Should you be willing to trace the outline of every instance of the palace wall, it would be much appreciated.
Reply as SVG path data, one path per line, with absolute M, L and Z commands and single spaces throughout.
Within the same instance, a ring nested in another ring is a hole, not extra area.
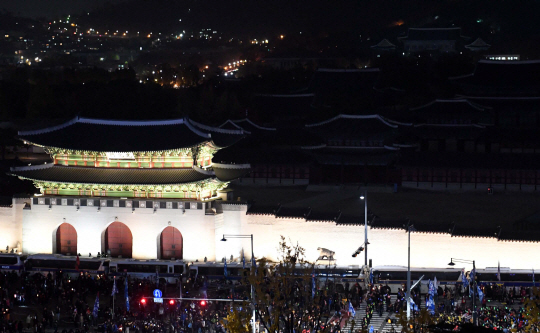
M 18 198 L 13 198 L 11 208 L 10 206 L 0 207 L 0 251 L 6 252 L 5 251 L 7 245 L 10 250 L 22 244 L 22 224 L 23 220 L 22 217 L 23 208 L 30 199 Z M 19 248 L 18 251 L 23 250 Z
M 123 207 L 103 207 L 98 211 L 98 207 L 80 207 L 78 211 L 72 206 L 53 205 L 49 210 L 49 205 L 32 205 L 31 209 L 24 209 L 22 234 L 24 254 L 47 253 L 52 253 L 56 240 L 56 229 L 64 222 L 72 225 L 77 233 L 77 252 L 86 257 L 91 252 L 93 256 L 104 249 L 105 230 L 111 223 L 116 221 L 124 223 L 131 231 L 133 238 L 133 244 L 132 253 L 134 258 L 143 259 L 155 259 L 159 257 L 159 245 L 161 232 L 168 226 L 173 226 L 181 232 L 183 240 L 183 257 L 187 260 L 203 260 L 205 255 L 210 260 L 214 260 L 215 246 L 214 236 L 215 220 L 214 215 L 206 215 L 204 207 L 200 209 L 157 209 L 139 208 L 134 210 Z
M 297 243 L 305 248 L 306 258 L 310 261 L 315 261 L 319 255 L 318 247 L 326 248 L 335 252 L 336 264 L 341 266 L 348 265 L 364 265 L 364 251 L 353 259 L 352 254 L 364 241 L 364 226 L 346 226 L 328 222 L 307 222 L 303 219 L 285 218 L 276 218 L 272 215 L 243 215 L 240 234 L 254 234 L 254 240 L 255 256 L 276 259 L 278 245 L 281 235 L 285 236 L 288 242 Z M 465 259 L 476 260 L 477 267 L 497 267 L 498 262 L 504 267 L 527 269 L 540 266 L 540 258 L 534 254 L 540 250 L 540 243 L 528 242 L 515 242 L 499 241 L 495 238 L 453 237 L 449 234 L 423 233 L 411 233 L 411 267 L 445 267 L 452 257 Z M 368 257 L 373 260 L 373 266 L 386 265 L 407 265 L 407 234 L 404 230 L 380 229 L 368 229 Z M 249 244 L 244 243 L 244 249 L 249 250 Z M 229 214 L 224 207 L 224 215 Z
M 203 260 L 205 256 L 210 261 L 233 257 L 240 260 L 243 249 L 247 261 L 251 259 L 251 249 L 250 238 L 235 238 L 231 235 L 254 235 L 254 253 L 257 258 L 277 259 L 277 248 L 282 234 L 288 242 L 301 245 L 305 250 L 306 258 L 314 262 L 319 256 L 318 246 L 334 251 L 337 265 L 362 265 L 364 261 L 364 251 L 353 259 L 352 254 L 364 241 L 364 227 L 360 225 L 337 225 L 332 222 L 307 222 L 303 219 L 287 218 L 277 218 L 272 215 L 246 215 L 247 205 L 224 202 L 216 215 L 205 209 L 206 202 L 201 209 L 165 209 L 135 209 L 116 207 L 102 207 L 98 213 L 97 207 L 80 207 L 56 205 L 49 210 L 49 205 L 33 205 L 23 208 L 28 200 L 14 199 L 14 207 L 0 207 L 0 246 L 16 246 L 17 242 L 22 240 L 22 249 L 25 254 L 44 253 L 54 253 L 56 229 L 64 222 L 71 224 L 77 232 L 78 252 L 85 256 L 103 251 L 104 233 L 108 225 L 115 221 L 123 222 L 131 230 L 133 237 L 133 257 L 140 259 L 154 259 L 159 257 L 159 240 L 161 231 L 169 225 L 177 228 L 183 235 L 183 258 L 188 261 Z M 540 258 L 535 255 L 540 249 L 540 243 L 499 241 L 495 238 L 453 237 L 448 234 L 411 233 L 411 267 L 445 267 L 451 257 L 476 260 L 477 267 L 496 267 L 498 262 L 504 267 L 527 269 L 540 266 Z M 382 229 L 370 229 L 368 233 L 369 241 L 368 254 L 374 265 L 407 265 L 407 233 L 402 230 Z M 227 239 L 226 243 L 221 241 L 224 234 Z

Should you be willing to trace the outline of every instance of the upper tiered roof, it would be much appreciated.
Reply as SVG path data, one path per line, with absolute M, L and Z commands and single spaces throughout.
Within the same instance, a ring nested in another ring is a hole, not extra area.
M 43 129 L 19 132 L 19 138 L 32 144 L 40 146 L 85 151 L 108 152 L 138 152 L 161 151 L 193 147 L 208 142 L 218 147 L 226 147 L 233 144 L 243 137 L 244 131 L 240 129 L 236 130 L 230 130 L 206 126 L 195 122 L 187 118 L 179 119 L 155 121 L 129 121 L 94 119 L 77 117 L 72 120 L 60 125 Z
M 467 37 L 461 36 L 461 28 L 457 27 L 450 28 L 409 28 L 407 37 L 400 37 L 400 39 L 405 40 L 423 40 L 427 41 L 440 40 L 459 40 Z
M 536 60 L 532 61 L 504 61 L 482 60 L 477 63 L 474 73 L 458 77 L 450 78 L 462 86 L 466 96 L 495 96 L 499 97 L 510 96 L 537 96 L 540 92 L 540 61 Z
M 200 181 L 214 177 L 214 173 L 210 171 L 206 171 L 199 168 L 186 169 L 170 168 L 163 169 L 153 168 L 142 168 L 138 169 L 79 167 L 62 166 L 50 164 L 42 165 L 12 168 L 10 173 L 21 178 L 37 181 L 63 183 L 86 184 L 134 185 L 168 185 L 190 183 Z

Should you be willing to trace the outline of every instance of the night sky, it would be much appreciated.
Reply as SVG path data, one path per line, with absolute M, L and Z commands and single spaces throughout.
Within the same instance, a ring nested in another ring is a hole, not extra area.
M 86 10 L 91 10 L 102 5 L 107 2 L 112 3 L 119 3 L 127 0 L 15 0 L 0 0 L 0 9 L 4 9 L 18 16 L 33 17 L 55 17 L 59 15 L 70 14 L 78 14 Z

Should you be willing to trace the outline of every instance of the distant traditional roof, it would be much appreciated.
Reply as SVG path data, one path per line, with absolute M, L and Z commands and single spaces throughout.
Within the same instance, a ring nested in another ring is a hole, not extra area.
M 449 40 L 453 40 L 457 41 L 463 38 L 468 38 L 461 35 L 461 27 L 456 27 L 452 28 L 408 28 L 408 35 L 404 37 L 399 37 L 399 39 L 404 40 L 421 40 L 430 41 Z
M 212 168 L 216 176 L 222 181 L 230 181 L 241 177 L 248 173 L 251 169 L 250 164 L 225 164 L 213 163 Z
M 244 130 L 244 132 L 248 132 L 249 133 L 255 132 L 259 130 L 266 131 L 276 131 L 276 128 L 272 127 L 265 127 L 258 125 L 249 119 L 247 118 L 242 118 L 244 119 L 231 120 L 227 120 L 227 121 L 218 127 L 223 128 L 234 128 Z
M 242 138 L 245 133 L 241 130 L 229 130 L 206 126 L 195 122 L 187 118 L 179 119 L 155 121 L 129 121 L 94 119 L 77 117 L 72 120 L 57 126 L 36 130 L 19 132 L 19 138 L 32 144 L 41 146 L 77 150 L 107 152 L 126 152 L 159 151 L 193 147 L 205 142 L 211 142 L 218 147 L 225 147 L 231 145 Z
M 396 46 L 386 39 L 381 40 L 378 44 L 371 46 L 371 48 L 382 50 L 393 50 L 397 47 Z
M 418 107 L 410 108 L 411 111 L 415 110 L 428 109 L 432 111 L 439 112 L 443 109 L 448 109 L 446 110 L 452 111 L 457 108 L 461 108 L 465 107 L 471 111 L 475 110 L 476 111 L 483 111 L 490 107 L 485 107 L 475 103 L 471 102 L 466 99 L 437 99 L 424 105 Z
M 43 165 L 11 168 L 10 174 L 24 179 L 47 182 L 64 183 L 118 185 L 168 185 L 188 183 L 209 179 L 214 177 L 214 173 L 197 168 L 189 169 L 167 168 L 168 169 L 154 168 L 135 168 L 135 169 L 123 168 L 73 167 L 47 164 Z
M 518 96 L 522 97 L 531 96 L 538 96 L 540 93 L 540 60 L 528 61 L 505 61 L 479 60 L 473 73 L 457 77 L 453 77 L 449 79 L 461 85 L 466 95 L 473 96 L 495 96 L 499 97 L 510 96 Z
M 492 45 L 488 44 L 480 38 L 477 38 L 475 41 L 470 44 L 464 46 L 468 49 L 473 50 L 471 51 L 483 50 L 487 50 Z
M 535 170 L 540 169 L 540 162 L 535 154 L 516 154 L 509 158 L 505 154 L 495 153 L 486 153 L 482 154 L 472 153 L 446 152 L 442 153 L 436 152 L 416 152 L 402 151 L 402 155 L 399 161 L 399 165 L 403 166 L 412 167 L 445 168 L 457 168 L 482 169 L 493 170 L 497 169 L 518 170 Z
M 408 114 L 403 116 L 409 121 L 417 123 L 436 124 L 444 123 L 451 124 L 493 124 L 492 115 L 488 111 L 492 109 L 491 107 L 483 106 L 465 99 L 453 99 L 449 100 L 443 99 L 438 99 L 424 105 L 418 107 L 410 108 Z
M 388 138 L 388 133 L 394 131 L 400 126 L 411 126 L 411 124 L 398 122 L 388 119 L 377 114 L 371 115 L 349 115 L 341 114 L 327 120 L 317 123 L 305 125 L 306 129 L 318 134 L 324 138 L 324 142 L 320 142 L 326 144 L 328 140 L 364 140 L 377 138 L 383 140 Z M 355 146 L 362 146 L 361 144 Z

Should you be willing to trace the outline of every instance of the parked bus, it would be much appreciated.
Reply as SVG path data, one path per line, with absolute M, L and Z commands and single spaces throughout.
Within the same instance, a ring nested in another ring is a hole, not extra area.
M 114 276 L 122 276 L 126 275 L 132 277 L 144 279 L 144 278 L 153 279 L 151 280 L 158 279 L 170 283 L 175 284 L 179 281 L 184 282 L 185 278 L 184 274 L 187 273 L 187 264 L 181 260 L 160 260 L 154 259 L 148 260 L 126 259 L 110 259 L 109 268 L 110 274 Z
M 77 268 L 77 256 L 66 256 L 59 254 L 37 254 L 35 255 L 29 255 L 25 262 L 25 270 L 29 272 L 39 272 L 45 275 L 49 273 L 62 272 L 71 276 L 75 276 L 81 273 L 87 273 L 93 275 L 108 274 L 108 266 L 109 260 L 104 258 L 79 258 L 79 264 Z
M 13 271 L 17 272 L 20 275 L 24 268 L 24 261 L 27 257 L 17 254 L 0 254 L 0 270 L 4 272 Z

